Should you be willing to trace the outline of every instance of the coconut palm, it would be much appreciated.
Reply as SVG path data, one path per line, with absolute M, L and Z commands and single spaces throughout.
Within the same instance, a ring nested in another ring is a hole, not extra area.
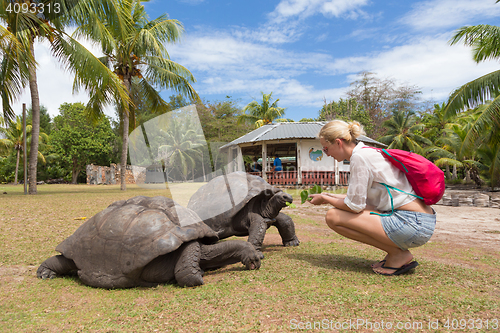
M 434 109 L 432 114 L 426 114 L 423 119 L 423 122 L 425 125 L 426 130 L 422 135 L 432 141 L 436 146 L 427 147 L 426 152 L 433 151 L 437 148 L 444 148 L 439 146 L 439 142 L 438 140 L 446 135 L 445 129 L 448 124 L 453 122 L 456 117 L 451 115 L 448 115 L 445 111 L 446 103 L 444 102 L 441 104 L 434 104 Z M 450 164 L 445 163 L 445 172 L 447 179 L 451 179 Z M 454 170 L 454 174 L 456 174 L 456 166 L 453 166 Z
M 5 138 L 0 139 L 0 150 L 5 151 L 15 150 L 17 155 L 16 160 L 15 176 L 14 185 L 17 185 L 20 158 L 20 154 L 23 149 L 24 145 L 23 122 L 21 117 L 17 115 L 16 121 L 11 123 L 11 125 L 7 128 L 0 128 L 0 133 L 4 134 Z M 27 135 L 26 144 L 30 143 L 32 136 L 32 126 L 27 124 L 26 129 L 26 137 Z M 40 131 L 39 136 L 39 142 L 42 144 L 48 141 L 48 135 Z M 38 159 L 45 163 L 45 156 L 38 150 L 37 157 Z
M 241 124 L 243 122 L 248 122 L 254 124 L 255 128 L 261 127 L 261 126 L 272 123 L 274 121 L 282 121 L 284 120 L 279 118 L 285 114 L 285 108 L 278 107 L 278 99 L 271 103 L 272 99 L 272 92 L 268 94 L 261 92 L 262 96 L 262 102 L 260 103 L 254 100 L 245 106 L 242 111 L 244 113 L 238 117 L 238 124 Z
M 167 104 L 161 97 L 155 88 L 166 89 L 172 89 L 178 93 L 184 94 L 195 100 L 199 98 L 191 85 L 195 80 L 191 73 L 184 67 L 170 60 L 164 44 L 178 41 L 183 30 L 181 23 L 176 20 L 170 19 L 165 14 L 154 20 L 150 21 L 140 0 L 117 0 L 120 8 L 119 20 L 102 20 L 98 16 L 90 15 L 87 24 L 82 25 L 75 31 L 75 35 L 89 38 L 100 45 L 105 56 L 101 58 L 102 62 L 112 69 L 129 96 L 128 100 L 116 100 L 118 112 L 121 116 L 123 145 L 121 155 L 121 169 L 126 170 L 128 139 L 130 128 L 130 119 L 134 119 L 135 113 L 132 95 L 139 89 L 140 95 L 152 102 L 154 108 L 163 108 Z M 102 113 L 103 105 L 109 102 L 108 96 L 99 94 L 101 88 L 99 84 L 85 87 L 90 92 L 92 97 L 87 106 L 87 111 L 97 116 Z M 125 177 L 125 172 L 121 172 L 121 189 L 126 190 Z
M 167 131 L 160 130 L 160 134 L 156 142 L 166 143 L 160 146 L 158 150 L 166 165 L 166 169 L 176 169 L 186 182 L 188 173 L 189 168 L 194 169 L 198 161 L 204 164 L 202 148 L 205 147 L 205 139 L 203 135 L 194 130 L 188 118 L 184 117 L 178 118 L 172 117 Z
M 500 70 L 498 70 L 478 78 L 465 84 L 454 91 L 450 97 L 447 104 L 446 109 L 447 114 L 456 114 L 467 108 L 472 109 L 492 99 L 491 103 L 483 111 L 483 117 L 473 126 L 471 134 L 476 138 L 486 131 L 489 126 L 494 125 L 493 130 L 498 131 L 500 127 Z M 465 26 L 457 30 L 450 41 L 451 45 L 457 44 L 463 42 L 464 45 L 473 47 L 473 58 L 477 63 L 491 59 L 500 59 L 500 27 L 489 25 Z
M 88 85 L 97 80 L 102 84 L 99 94 L 110 96 L 120 96 L 127 98 L 125 91 L 111 71 L 100 63 L 97 58 L 77 41 L 66 34 L 63 29 L 70 24 L 84 22 L 91 13 L 98 15 L 101 19 L 105 17 L 116 18 L 116 0 L 58 0 L 57 12 L 53 5 L 55 1 L 51 0 L 41 1 L 45 5 L 43 13 L 19 10 L 8 10 L 7 3 L 26 3 L 29 8 L 36 7 L 40 1 L 30 0 L 14 1 L 0 0 L 0 21 L 7 26 L 0 26 L 0 46 L 2 54 L 2 60 L 0 72 L 0 94 L 2 98 L 4 116 L 11 118 L 13 114 L 11 104 L 20 94 L 25 87 L 29 86 L 31 95 L 32 115 L 32 136 L 29 160 L 29 194 L 37 194 L 37 165 L 39 145 L 40 119 L 40 105 L 34 55 L 35 41 L 40 40 L 45 40 L 49 42 L 52 53 L 68 70 L 81 77 L 79 84 Z M 48 10 L 51 3 L 53 10 Z
M 476 173 L 481 166 L 481 165 L 477 160 L 476 151 L 465 149 L 467 136 L 470 130 L 470 126 L 466 119 L 474 116 L 473 115 L 469 115 L 461 120 L 460 123 L 449 123 L 444 131 L 446 135 L 438 139 L 437 144 L 441 145 L 441 147 L 434 146 L 428 149 L 428 157 L 437 159 L 434 163 L 438 166 L 449 165 L 453 166 L 453 170 L 454 170 L 452 179 L 457 179 L 456 168 L 461 167 L 465 169 L 466 176 L 469 180 L 471 172 Z M 478 177 L 474 177 L 475 182 L 480 186 L 480 181 Z
M 466 132 L 463 144 L 460 153 L 462 155 L 469 154 L 472 152 L 476 152 L 482 164 L 482 169 L 487 171 L 485 173 L 493 187 L 497 184 L 500 177 L 500 131 L 492 124 L 488 124 L 488 115 L 485 111 L 489 109 L 492 101 L 487 101 L 486 103 L 479 106 L 473 110 L 466 112 L 463 116 L 458 119 Z M 479 137 L 475 131 L 478 127 L 486 129 Z
M 378 139 L 380 142 L 388 144 L 390 149 L 394 148 L 399 149 L 416 152 L 416 153 L 423 154 L 423 149 L 422 145 L 431 145 L 432 142 L 420 134 L 424 130 L 425 126 L 422 124 L 417 123 L 417 118 L 413 111 L 395 111 L 390 119 L 384 121 L 383 125 L 387 130 L 386 135 Z
M 481 145 L 477 150 L 477 154 L 480 159 L 482 163 L 482 168 L 485 172 L 486 176 L 488 177 L 491 188 L 500 186 L 500 137 L 493 137 L 490 133 L 487 143 Z
M 0 24 L 0 50 L 2 58 L 0 72 L 0 96 L 2 99 L 3 116 L 0 120 L 3 123 L 13 120 L 15 114 L 11 105 L 21 93 L 26 83 L 29 79 L 29 74 L 28 67 L 34 66 L 35 62 L 33 56 L 27 50 L 27 46 L 22 43 L 23 41 L 17 39 L 15 34 L 7 28 Z M 0 20 L 4 22 L 3 15 L 0 8 Z M 1 5 L 3 8 L 3 1 Z
M 444 102 L 441 104 L 434 104 L 434 109 L 431 114 L 425 114 L 422 121 L 425 125 L 426 130 L 423 135 L 431 140 L 436 139 L 444 135 L 444 130 L 447 124 L 453 122 L 455 117 L 449 115 L 445 113 L 446 107 L 446 103 Z

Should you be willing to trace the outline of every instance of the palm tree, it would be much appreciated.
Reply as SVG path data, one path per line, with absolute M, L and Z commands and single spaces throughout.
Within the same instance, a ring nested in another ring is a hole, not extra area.
M 256 128 L 260 127 L 264 125 L 272 123 L 274 121 L 280 121 L 285 112 L 285 108 L 278 107 L 278 103 L 279 99 L 271 103 L 272 99 L 272 92 L 268 94 L 261 93 L 263 98 L 260 104 L 255 100 L 246 105 L 242 110 L 243 114 L 238 117 L 238 124 L 245 122 L 253 123 Z
M 167 131 L 161 130 L 157 142 L 166 143 L 161 145 L 159 148 L 160 155 L 165 162 L 167 170 L 171 168 L 177 170 L 186 182 L 188 174 L 188 168 L 194 169 L 197 161 L 201 161 L 203 167 L 204 165 L 202 149 L 205 145 L 204 136 L 194 130 L 188 118 L 181 115 L 181 118 L 172 117 Z M 194 178 L 194 170 L 193 175 Z
M 395 111 L 390 119 L 384 121 L 383 125 L 387 130 L 386 135 L 377 139 L 381 142 L 388 144 L 390 149 L 395 148 L 415 152 L 419 154 L 423 154 L 422 144 L 431 145 L 432 142 L 419 134 L 424 130 L 425 126 L 421 123 L 417 123 L 417 118 L 413 111 Z
M 74 23 L 80 23 L 85 21 L 90 13 L 97 13 L 101 18 L 108 17 L 116 17 L 116 0 L 58 0 L 58 10 L 54 9 L 54 0 L 45 0 L 42 14 L 36 12 L 8 10 L 7 1 L 2 0 L 0 7 L 0 22 L 5 23 L 7 27 L 0 26 L 0 47 L 3 54 L 0 73 L 0 93 L 3 104 L 3 112 L 5 117 L 12 118 L 13 112 L 10 105 L 20 94 L 25 87 L 29 86 L 31 95 L 32 115 L 32 136 L 29 160 L 29 194 L 37 194 L 37 167 L 40 125 L 40 105 L 34 55 L 35 40 L 45 40 L 49 41 L 52 53 L 66 68 L 85 79 L 80 80 L 78 84 L 87 85 L 94 81 L 99 80 L 102 84 L 100 94 L 122 96 L 126 98 L 125 92 L 109 70 L 104 66 L 83 46 L 64 32 L 65 26 Z M 26 3 L 30 8 L 38 6 L 39 1 L 33 0 L 16 0 L 15 3 Z M 48 8 L 48 4 L 52 4 L 52 12 Z
M 4 134 L 6 138 L 0 139 L 0 147 L 8 151 L 12 149 L 15 150 L 17 155 L 16 160 L 15 176 L 14 185 L 17 185 L 19 167 L 20 153 L 23 149 L 24 143 L 23 136 L 24 138 L 23 129 L 23 122 L 21 116 L 16 116 L 16 122 L 11 123 L 9 127 L 5 129 L 0 127 L 0 133 Z M 32 134 L 32 126 L 27 124 L 26 128 L 27 144 L 31 142 Z M 40 131 L 39 136 L 39 142 L 43 144 L 43 143 L 48 142 L 48 135 Z M 45 162 L 45 158 L 43 154 L 38 151 L 37 154 L 37 158 L 43 162 Z
M 491 103 L 484 109 L 482 119 L 476 123 L 472 130 L 471 134 L 475 137 L 479 137 L 491 124 L 496 132 L 500 129 L 500 70 L 498 70 L 478 78 L 465 84 L 454 91 L 450 97 L 446 106 L 446 112 L 451 115 L 456 114 L 467 108 L 472 109 L 492 99 Z M 464 45 L 473 47 L 473 59 L 478 63 L 485 60 L 494 59 L 500 59 L 500 27 L 488 25 L 465 26 L 457 30 L 449 43 L 453 45 L 463 41 Z
M 122 86 L 128 94 L 128 99 L 114 99 L 116 104 L 123 128 L 123 145 L 121 155 L 121 170 L 125 171 L 126 167 L 129 131 L 136 125 L 130 126 L 130 119 L 135 119 L 135 108 L 133 100 L 134 91 L 140 91 L 140 96 L 149 99 L 154 108 L 165 108 L 166 104 L 154 87 L 162 89 L 172 89 L 178 93 L 186 94 L 192 99 L 197 100 L 198 96 L 190 83 L 195 81 L 191 73 L 184 67 L 170 60 L 164 43 L 178 41 L 183 30 L 181 23 L 176 20 L 169 19 L 165 14 L 154 20 L 150 21 L 140 0 L 118 0 L 120 14 L 117 19 L 102 20 L 100 16 L 90 15 L 87 24 L 82 25 L 75 31 L 75 35 L 89 38 L 100 45 L 105 56 L 100 59 L 102 63 L 113 69 L 115 76 L 119 78 Z M 101 89 L 100 84 L 85 87 L 90 92 L 92 97 L 87 106 L 87 112 L 97 116 L 101 114 L 103 105 L 111 101 L 108 96 L 99 93 Z M 126 190 L 125 177 L 125 172 L 121 172 L 121 189 Z
M 465 113 L 458 119 L 464 128 L 465 132 L 465 138 L 460 153 L 462 155 L 473 152 L 477 153 L 483 169 L 493 187 L 498 183 L 500 172 L 500 131 L 493 125 L 488 123 L 488 115 L 485 111 L 489 109 L 492 101 L 488 101 L 476 108 Z M 479 137 L 475 131 L 476 128 L 485 128 L 485 131 Z
M 496 144 L 500 135 L 500 70 L 497 70 L 467 83 L 455 90 L 450 97 L 447 104 L 446 109 L 447 114 L 453 115 L 463 111 L 466 108 L 472 109 L 482 104 L 480 116 L 475 118 L 468 131 L 464 144 L 464 150 L 470 150 L 482 136 L 483 148 L 485 144 L 489 144 L 488 151 L 493 148 L 500 149 L 500 145 Z M 450 41 L 451 45 L 457 44 L 463 41 L 464 45 L 473 47 L 473 59 L 478 63 L 485 60 L 494 59 L 500 59 L 500 27 L 489 25 L 465 26 L 457 30 Z M 495 172 L 499 172 L 500 164 L 498 160 L 500 153 L 494 150 L 489 153 L 485 153 L 482 149 L 483 162 L 490 163 L 490 180 L 494 186 L 498 178 L 494 176 Z M 489 133 L 491 138 L 497 138 L 490 140 L 484 140 L 484 133 Z
M 489 182 L 492 189 L 500 185 L 500 137 L 497 136 L 496 138 L 490 134 L 490 136 L 486 142 L 486 143 L 481 145 L 477 150 L 477 154 L 482 164 L 482 168 L 489 179 Z
M 426 130 L 423 135 L 428 138 L 435 138 L 436 140 L 440 137 L 444 135 L 444 130 L 447 124 L 453 121 L 453 119 L 456 117 L 447 115 L 445 111 L 446 105 L 445 101 L 441 104 L 434 104 L 434 109 L 431 114 L 426 114 L 422 120 L 425 125 Z
M 438 140 L 446 135 L 445 129 L 447 125 L 453 121 L 453 119 L 457 117 L 448 115 L 445 111 L 446 103 L 444 102 L 441 104 L 434 104 L 434 109 L 432 114 L 426 114 L 423 119 L 423 122 L 425 125 L 426 130 L 422 135 L 432 141 L 436 146 L 427 147 L 426 152 L 433 151 L 437 148 L 443 148 L 438 146 L 439 142 Z M 447 179 L 451 179 L 450 164 L 446 163 L 445 166 L 445 173 Z M 454 165 L 454 171 L 457 169 Z
M 453 179 L 457 179 L 456 170 L 457 167 L 462 167 L 464 168 L 468 178 L 470 178 L 470 172 L 478 169 L 480 165 L 475 159 L 475 150 L 470 150 L 466 149 L 466 139 L 470 129 L 470 127 L 468 119 L 474 115 L 466 116 L 468 117 L 464 117 L 457 123 L 451 123 L 447 125 L 444 131 L 445 135 L 438 139 L 436 143 L 442 145 L 442 147 L 435 146 L 428 149 L 428 157 L 438 159 L 434 162 L 437 166 L 448 165 L 453 166 Z

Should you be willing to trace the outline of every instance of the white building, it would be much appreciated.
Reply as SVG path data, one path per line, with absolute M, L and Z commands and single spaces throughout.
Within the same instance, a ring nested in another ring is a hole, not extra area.
M 288 123 L 284 122 L 265 125 L 225 145 L 222 149 L 229 149 L 230 160 L 237 161 L 230 164 L 231 171 L 244 171 L 245 167 L 242 162 L 244 155 L 258 158 L 262 165 L 262 172 L 257 173 L 271 184 L 292 185 L 299 184 L 348 185 L 349 171 L 349 161 L 338 162 L 323 153 L 321 144 L 317 136 L 325 122 L 294 122 Z M 275 154 L 281 159 L 284 167 L 282 172 L 272 172 L 273 162 Z M 385 145 L 365 136 L 360 136 L 358 140 L 375 147 L 386 147 Z

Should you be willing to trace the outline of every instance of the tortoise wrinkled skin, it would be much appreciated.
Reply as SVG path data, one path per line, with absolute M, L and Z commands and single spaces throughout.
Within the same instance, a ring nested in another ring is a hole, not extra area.
M 77 273 L 83 283 L 90 286 L 105 288 L 126 288 L 138 286 L 154 286 L 159 284 L 176 282 L 182 286 L 195 286 L 203 284 L 203 271 L 238 262 L 242 262 L 248 269 L 258 269 L 260 265 L 260 255 L 253 247 L 242 241 L 219 242 L 216 233 L 210 228 L 192 211 L 177 204 L 170 198 L 137 196 L 128 200 L 115 202 L 80 226 L 73 234 L 55 248 L 61 254 L 48 259 L 37 269 L 37 277 L 44 279 Z
M 277 188 L 272 186 L 260 177 L 241 172 L 236 172 L 216 177 L 198 190 L 191 198 L 187 207 L 197 213 L 203 221 L 215 231 L 220 239 L 235 236 L 248 236 L 248 240 L 260 253 L 266 230 L 272 225 L 278 228 L 284 246 L 298 246 L 300 242 L 296 236 L 294 224 L 291 218 L 280 211 L 285 207 L 287 202 L 292 203 L 293 199 L 290 195 Z

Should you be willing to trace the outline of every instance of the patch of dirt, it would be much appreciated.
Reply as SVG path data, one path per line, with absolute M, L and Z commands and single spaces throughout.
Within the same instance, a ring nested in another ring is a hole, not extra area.
M 26 277 L 36 275 L 37 266 L 14 265 L 12 266 L 0 266 L 0 280 L 3 284 L 12 283 L 16 284 L 20 283 L 24 281 Z
M 457 207 L 436 205 L 432 207 L 437 211 L 437 221 L 435 233 L 431 239 L 433 241 L 439 241 L 451 244 L 475 247 L 480 247 L 498 250 L 500 247 L 500 209 L 482 207 Z

